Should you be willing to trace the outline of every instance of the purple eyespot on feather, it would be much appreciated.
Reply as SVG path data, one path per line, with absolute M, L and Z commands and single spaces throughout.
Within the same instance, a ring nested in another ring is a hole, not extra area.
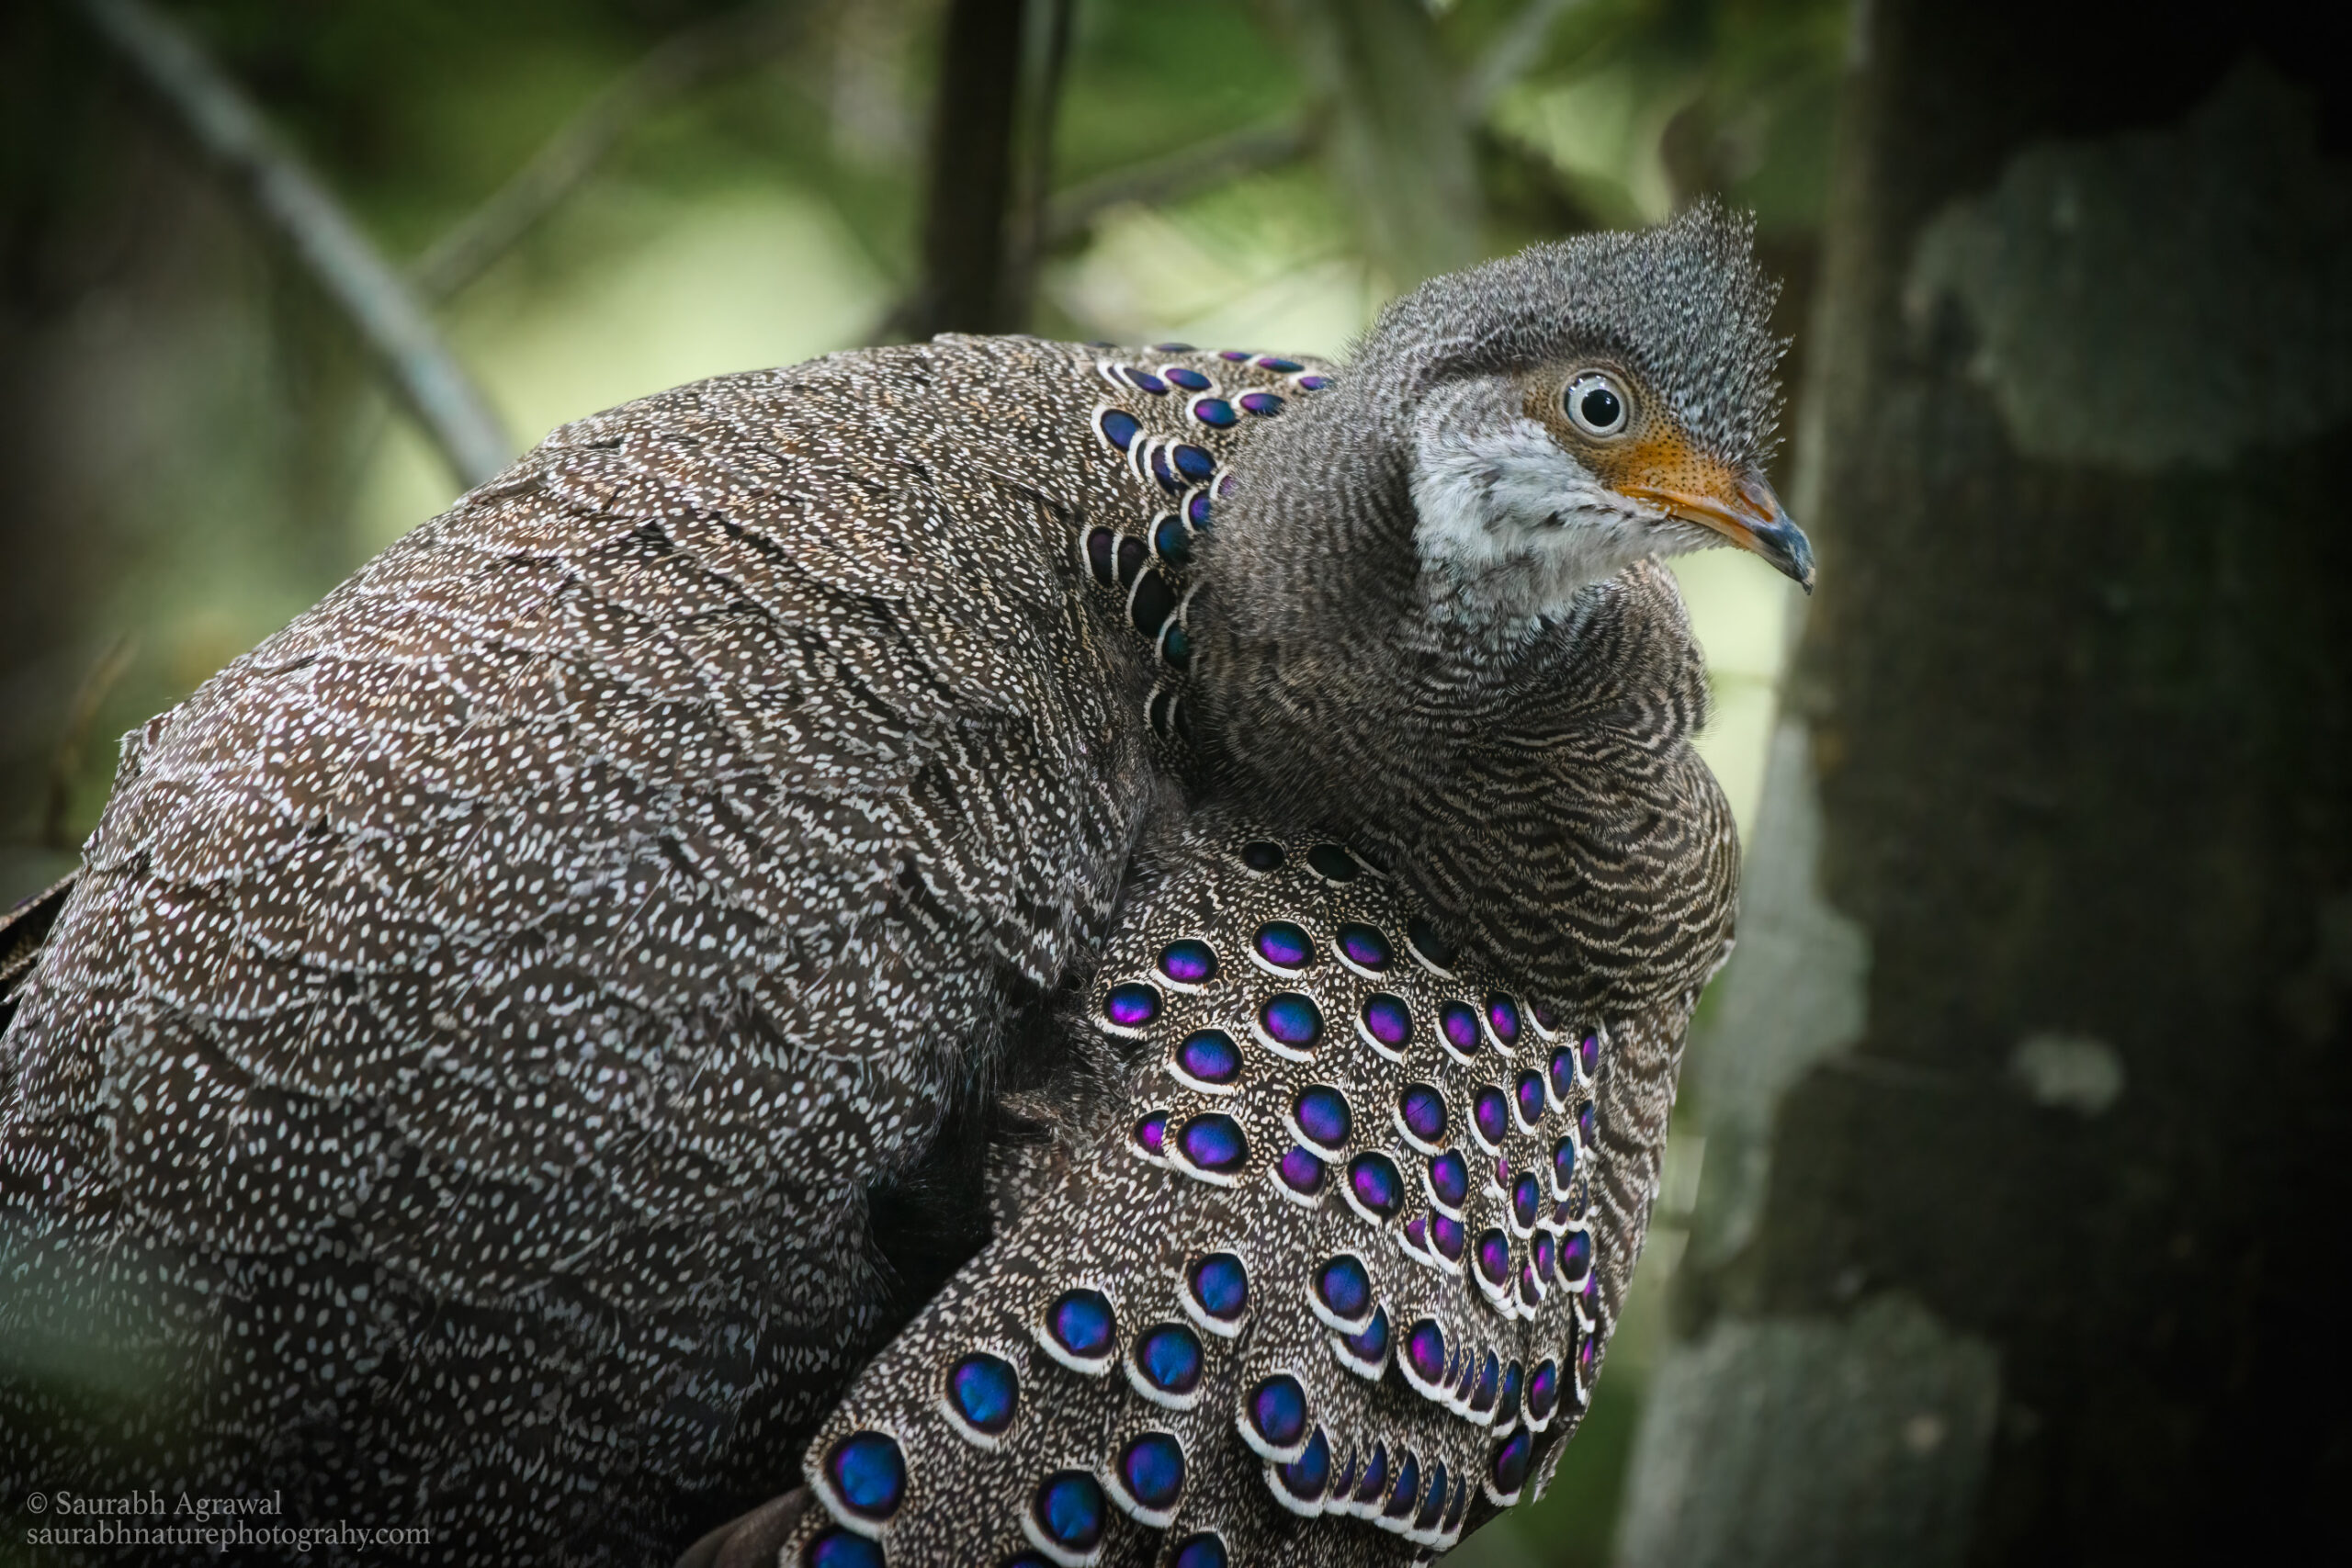
M 1295 993 L 1279 993 L 1267 1000 L 1260 1009 L 1259 1022 L 1268 1038 L 1281 1045 L 1302 1050 L 1313 1045 L 1321 1033 L 1321 1018 L 1319 1010 L 1309 998 Z
M 1431 1247 L 1449 1262 L 1459 1263 L 1464 1256 L 1467 1233 L 1461 1223 L 1433 1209 L 1429 1218 L 1429 1236 Z
M 1388 1460 L 1385 1443 L 1375 1443 L 1371 1457 L 1366 1462 L 1353 1495 L 1358 1504 L 1369 1505 L 1379 1499 L 1387 1483 Z
M 1564 1281 L 1572 1285 L 1582 1283 L 1590 1269 L 1593 1258 L 1593 1242 L 1589 1231 L 1578 1230 L 1570 1233 L 1561 1240 L 1559 1258 L 1559 1273 Z
M 1484 1412 L 1492 1409 L 1498 1396 L 1500 1375 L 1500 1364 L 1495 1353 L 1489 1350 L 1484 1357 L 1470 1399 L 1473 1411 Z
M 1538 1181 L 1532 1174 L 1521 1174 L 1510 1187 L 1513 1217 L 1522 1230 L 1533 1227 L 1538 1215 L 1541 1197 Z
M 1515 1000 L 1507 994 L 1496 993 L 1487 997 L 1486 1005 L 1487 1021 L 1497 1040 L 1508 1046 L 1515 1043 L 1520 1032 L 1520 1013 Z
M 1218 357 L 1233 363 L 1246 363 L 1250 357 L 1250 352 L 1228 349 L 1218 351 Z
M 1049 1475 L 1039 1485 L 1032 1499 L 1033 1520 L 1046 1538 L 1068 1551 L 1081 1553 L 1091 1551 L 1102 1535 L 1105 1519 L 1105 1500 L 1099 1483 L 1091 1475 L 1080 1471 L 1064 1471 Z
M 1136 1342 L 1135 1363 L 1149 1385 L 1163 1393 L 1179 1395 L 1187 1393 L 1199 1383 L 1204 1358 L 1200 1340 L 1192 1330 L 1181 1325 L 1168 1324 L 1152 1329 Z
M 869 1539 L 839 1527 L 824 1530 L 809 1544 L 804 1558 L 807 1568 L 885 1568 L 881 1546 Z
M 956 1363 L 948 1377 L 948 1394 L 956 1413 L 970 1427 L 988 1435 L 999 1434 L 1011 1425 L 1018 1404 L 1018 1377 L 1011 1363 L 988 1353 L 973 1353 Z
M 1588 1032 L 1579 1042 L 1578 1051 L 1584 1073 L 1589 1077 L 1597 1072 L 1600 1055 L 1600 1041 L 1596 1032 Z
M 1393 1161 L 1384 1155 L 1368 1153 L 1356 1156 L 1348 1168 L 1349 1190 L 1357 1204 L 1369 1214 L 1381 1220 L 1392 1216 L 1402 1204 L 1403 1181 Z
M 1251 1425 L 1272 1448 L 1287 1449 L 1297 1443 L 1306 1431 L 1306 1402 L 1304 1389 L 1296 1380 L 1287 1374 L 1278 1374 L 1261 1382 L 1247 1397 L 1247 1411 Z
M 1328 1085 L 1312 1085 L 1301 1090 L 1294 1101 L 1293 1111 L 1299 1130 L 1308 1142 L 1326 1149 L 1336 1149 L 1347 1144 L 1351 1129 L 1351 1110 L 1341 1091 Z
M 1238 416 L 1232 403 L 1219 398 L 1204 396 L 1193 400 L 1190 406 L 1191 416 L 1201 423 L 1216 428 L 1227 428 L 1238 423 Z
M 1213 518 L 1213 508 L 1210 494 L 1205 491 L 1200 491 L 1190 496 L 1185 504 L 1185 518 L 1195 530 L 1210 527 Z
M 1294 384 L 1301 389 L 1311 391 L 1323 389 L 1330 384 L 1329 378 L 1316 374 L 1308 374 L 1296 377 Z
M 1588 1100 L 1578 1108 L 1577 1122 L 1580 1141 L 1587 1146 L 1590 1146 L 1596 1129 L 1594 1102 Z
M 1303 1147 L 1293 1145 L 1283 1156 L 1277 1168 L 1280 1179 L 1294 1191 L 1303 1196 L 1312 1197 L 1321 1191 L 1326 1173 L 1325 1161 Z
M 1429 1167 L 1431 1193 L 1436 1201 L 1445 1209 L 1459 1210 L 1466 1199 L 1469 1179 L 1465 1162 L 1459 1151 L 1447 1151 L 1431 1158 Z
M 1171 1561 L 1171 1568 L 1231 1568 L 1229 1556 L 1221 1538 L 1211 1532 L 1201 1532 L 1185 1539 L 1176 1549 Z
M 1331 1459 L 1329 1442 L 1322 1427 L 1317 1426 L 1298 1461 L 1276 1467 L 1278 1481 L 1291 1495 L 1303 1502 L 1311 1502 L 1322 1498 L 1330 1484 Z
M 1411 1016 L 1408 1007 L 1401 998 L 1384 993 L 1375 993 L 1366 998 L 1362 1014 L 1363 1029 L 1374 1042 L 1393 1051 L 1402 1051 L 1411 1032 Z
M 1350 964 L 1361 970 L 1376 973 L 1385 970 L 1393 960 L 1393 951 L 1385 936 L 1375 928 L 1365 924 L 1351 922 L 1340 925 L 1336 933 L 1339 949 Z
M 1544 1079 L 1536 1073 L 1529 1071 L 1519 1074 L 1514 1085 L 1519 1119 L 1523 1128 L 1532 1131 L 1542 1117 L 1545 1103 Z
M 1181 518 L 1171 514 L 1159 520 L 1153 530 L 1152 547 L 1162 560 L 1176 565 L 1182 565 L 1189 559 L 1191 546 L 1191 534 Z
M 1153 1513 L 1163 1513 L 1174 1506 L 1183 1486 L 1186 1461 L 1181 1443 L 1170 1434 L 1155 1432 L 1143 1434 L 1130 1442 L 1117 1459 L 1118 1476 L 1133 1501 Z
M 1553 1050 L 1547 1063 L 1552 1093 L 1564 1104 L 1571 1102 L 1576 1081 L 1573 1054 L 1566 1047 Z
M 1218 967 L 1215 952 L 1206 942 L 1196 939 L 1181 939 L 1164 947 L 1158 961 L 1161 973 L 1170 980 L 1183 985 L 1204 985 L 1214 978 Z
M 1187 1161 L 1199 1170 L 1228 1175 L 1246 1163 L 1249 1149 L 1241 1127 L 1233 1118 L 1216 1111 L 1194 1116 L 1185 1123 L 1179 1135 L 1178 1145 Z
M 1208 390 L 1212 384 L 1208 377 L 1190 367 L 1168 366 L 1161 368 L 1160 374 L 1166 381 L 1189 392 L 1203 392 Z
M 1440 1011 L 1441 1031 L 1446 1043 L 1457 1055 L 1466 1057 L 1476 1054 L 1478 1043 L 1476 1016 L 1470 1007 L 1459 1001 L 1450 1001 L 1442 1005 Z
M 1413 1136 L 1427 1144 L 1436 1144 L 1444 1137 L 1448 1122 L 1448 1112 L 1442 1092 L 1433 1086 L 1424 1083 L 1413 1083 L 1407 1086 L 1400 1095 L 1399 1105 L 1400 1121 Z
M 1408 1330 L 1404 1345 L 1405 1359 L 1419 1381 L 1425 1384 L 1437 1385 L 1443 1377 L 1446 1364 L 1446 1348 L 1442 1330 L 1434 1319 L 1422 1318 Z
M 1474 1123 L 1485 1143 L 1490 1147 L 1500 1145 L 1509 1128 L 1508 1100 L 1498 1088 L 1487 1086 L 1477 1090 L 1473 1102 Z
M 1253 362 L 1257 367 L 1281 374 L 1292 374 L 1304 369 L 1303 365 L 1296 361 L 1273 355 L 1261 355 Z
M 1537 1280 L 1549 1283 L 1555 1276 L 1556 1248 L 1553 1237 L 1547 1233 L 1538 1233 L 1532 1247 L 1532 1261 Z
M 1178 473 L 1192 483 L 1203 483 L 1213 478 L 1216 470 L 1216 461 L 1213 454 L 1202 447 L 1187 444 L 1179 444 L 1170 450 L 1170 457 Z
M 1445 1465 L 1441 1461 L 1431 1466 L 1430 1489 L 1427 1498 L 1414 1520 L 1414 1528 L 1419 1531 L 1430 1531 L 1436 1527 L 1443 1512 L 1448 1495 L 1449 1481 Z
M 1237 491 L 1238 485 L 1238 476 L 1228 473 L 1218 479 L 1215 491 L 1216 497 L 1219 500 L 1227 500 Z
M 1185 487 L 1170 464 L 1167 447 L 1154 447 L 1148 462 L 1151 474 L 1164 489 L 1171 492 L 1179 492 Z
M 1419 1494 L 1420 1474 L 1418 1457 L 1408 1451 L 1400 1461 L 1392 1487 L 1382 1509 L 1383 1517 L 1401 1518 L 1410 1514 Z
M 1521 1430 L 1498 1446 L 1493 1456 L 1491 1472 L 1493 1489 L 1500 1497 L 1513 1497 L 1522 1490 L 1529 1472 L 1533 1444 L 1532 1435 Z
M 1240 1052 L 1231 1038 L 1220 1030 L 1200 1030 L 1188 1036 L 1178 1048 L 1177 1065 L 1185 1075 L 1198 1081 L 1221 1087 L 1231 1082 L 1240 1075 Z
M 1279 394 L 1262 391 L 1253 391 L 1243 394 L 1238 400 L 1241 408 L 1251 414 L 1261 417 L 1269 417 L 1281 413 L 1286 402 Z
M 1559 1371 L 1556 1363 L 1548 1359 L 1537 1365 L 1529 1378 L 1526 1392 L 1526 1405 L 1529 1415 L 1539 1422 L 1547 1419 L 1556 1406 L 1559 1391 Z
M 1155 396 L 1165 396 L 1169 387 L 1159 377 L 1138 367 L 1119 367 L 1119 375 L 1135 388 Z
M 1371 1283 L 1366 1267 L 1359 1258 L 1343 1254 L 1329 1259 L 1317 1275 L 1316 1288 L 1318 1298 L 1336 1317 L 1351 1321 L 1361 1318 L 1371 1305 Z
M 1141 983 L 1127 983 L 1111 987 L 1105 998 L 1105 1016 L 1116 1027 L 1132 1030 L 1142 1029 L 1153 1021 L 1159 1010 L 1160 1000 L 1157 989 Z
M 1352 1355 L 1366 1362 L 1377 1362 L 1384 1359 L 1387 1354 L 1390 1330 L 1385 1308 L 1375 1308 L 1369 1325 L 1362 1333 L 1345 1337 L 1342 1342 Z
M 1166 1131 L 1169 1116 L 1166 1111 L 1155 1111 L 1138 1120 L 1134 1129 L 1135 1142 L 1148 1155 L 1157 1157 L 1163 1156 Z
M 1203 1258 L 1191 1268 L 1187 1280 L 1194 1301 L 1205 1315 L 1223 1323 L 1238 1318 L 1246 1308 L 1248 1290 L 1247 1273 L 1240 1260 L 1231 1253 L 1213 1253 Z
M 1508 1279 L 1511 1262 L 1509 1240 L 1501 1231 L 1489 1229 L 1479 1235 L 1476 1250 L 1476 1262 L 1480 1273 L 1489 1284 L 1499 1287 Z
M 1046 1310 L 1046 1330 L 1057 1344 L 1074 1357 L 1091 1360 L 1108 1354 L 1114 1331 L 1113 1308 L 1103 1293 L 1087 1288 L 1065 1292 Z
M 1258 931 L 1253 940 L 1256 952 L 1268 964 L 1283 971 L 1297 971 L 1312 964 L 1314 953 L 1312 943 L 1306 931 L 1296 923 L 1285 920 L 1265 922 Z
M 903 1499 L 908 1477 L 904 1458 L 897 1440 L 880 1432 L 865 1431 L 852 1434 L 835 1444 L 827 1456 L 824 1468 L 837 1497 L 852 1511 L 868 1518 L 886 1518 L 895 1512 Z
M 1128 451 L 1141 430 L 1140 422 L 1124 410 L 1105 409 L 1098 415 L 1097 427 L 1102 436 L 1111 446 L 1123 453 Z

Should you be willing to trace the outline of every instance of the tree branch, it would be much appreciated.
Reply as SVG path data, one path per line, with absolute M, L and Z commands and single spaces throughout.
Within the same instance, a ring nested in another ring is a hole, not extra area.
M 802 34 L 800 7 L 786 0 L 763 0 L 680 31 L 660 43 L 560 127 L 505 184 L 435 242 L 409 269 L 414 287 L 424 299 L 445 299 L 467 287 L 571 194 L 640 120 L 707 83 L 758 65 L 797 42 Z
M 1025 0 L 951 0 L 947 11 L 933 116 L 929 167 L 920 247 L 921 280 L 897 319 L 909 336 L 921 340 L 942 331 L 984 332 L 1004 331 L 1006 243 L 1013 194 L 1014 130 L 1024 37 Z
M 1310 152 L 1320 138 L 1320 124 L 1305 118 L 1234 131 L 1209 139 L 1160 158 L 1105 174 L 1058 193 L 1049 204 L 1044 225 L 1046 249 L 1049 250 L 1082 236 L 1106 209 L 1129 202 L 1161 203 L 1174 200 L 1222 181 L 1290 163 Z
M 1556 23 L 1569 11 L 1588 0 L 1529 0 L 1463 78 L 1458 87 L 1457 103 L 1464 118 L 1474 123 L 1482 119 L 1498 96 L 1536 65 Z
M 514 449 L 481 391 L 452 355 L 408 286 L 325 186 L 270 131 L 253 105 L 179 25 L 140 0 L 81 0 L 81 10 L 102 38 L 175 114 L 216 167 L 232 181 L 261 219 L 282 238 L 351 324 L 461 482 L 475 486 L 503 469 Z

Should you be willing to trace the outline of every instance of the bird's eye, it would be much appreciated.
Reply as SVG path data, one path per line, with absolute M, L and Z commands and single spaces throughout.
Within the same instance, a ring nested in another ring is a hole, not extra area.
M 1600 371 L 1586 371 L 1571 378 L 1563 395 L 1563 406 L 1574 423 L 1585 434 L 1598 437 L 1612 436 L 1624 431 L 1628 421 L 1629 400 L 1611 377 Z

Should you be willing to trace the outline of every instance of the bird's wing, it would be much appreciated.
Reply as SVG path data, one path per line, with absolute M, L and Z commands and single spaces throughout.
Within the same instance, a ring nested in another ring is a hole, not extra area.
M 1424 1557 L 1540 1483 L 1583 1410 L 1647 1221 L 1690 998 L 1618 1020 L 1552 1018 L 1472 955 L 1429 962 L 1427 928 L 1397 887 L 1334 846 L 1205 823 L 1123 919 L 1080 1023 L 1109 1035 L 1129 1064 L 1108 1100 L 1012 1177 L 1018 1214 L 856 1382 L 806 1451 L 803 1470 L 820 1506 L 752 1520 L 823 1563 L 916 1565 L 1041 1556 L 1060 1564 L 1390 1563 Z
M 804 1429 L 888 1325 L 864 1211 L 866 1186 L 915 1158 L 990 1047 L 1012 991 L 1057 984 L 1105 920 L 1150 790 L 1152 646 L 1081 592 L 1095 529 L 1132 537 L 1210 480 L 1234 430 L 1129 385 L 1135 430 L 1100 417 L 1117 394 L 1091 351 L 1001 338 L 943 341 L 688 386 L 568 426 L 128 741 L 115 792 L 8 1036 L 0 1108 L 0 1197 L 48 1225 L 70 1210 L 106 1228 L 117 1271 L 168 1279 L 182 1294 L 119 1329 L 125 1343 L 243 1312 L 239 1335 L 305 1332 L 319 1356 L 255 1363 L 218 1335 L 184 1358 L 221 1451 L 313 1478 L 344 1474 L 441 1499 L 481 1539 L 558 1530 L 532 1497 L 627 1513 L 630 1497 L 684 1497 L 770 1431 Z M 74 1311 L 28 1288 L 0 1315 Z M 1144 574 L 1114 552 L 1111 581 L 1130 596 Z M 1158 479 L 1151 457 L 1206 468 Z

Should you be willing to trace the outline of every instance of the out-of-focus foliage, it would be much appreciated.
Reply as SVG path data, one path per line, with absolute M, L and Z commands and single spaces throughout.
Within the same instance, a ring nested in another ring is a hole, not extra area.
M 445 469 L 390 405 L 342 324 L 60 6 L 0 24 L 0 396 L 6 398 L 13 501 L 0 527 L 0 899 L 15 899 L 68 865 L 106 795 L 116 736 L 174 702 L 451 497 Z M 1054 141 L 1054 189 L 1116 195 L 1126 176 L 1244 132 L 1297 130 L 1297 156 L 1222 166 L 1102 206 L 1040 265 L 1034 326 L 1051 334 L 1340 351 L 1388 294 L 1427 272 L 1581 228 L 1651 220 L 1710 189 L 1758 211 L 1770 260 L 1791 279 L 1786 331 L 1799 328 L 1823 199 L 1845 0 L 1081 0 Z M 787 44 L 736 62 L 632 126 L 586 182 L 438 310 L 448 337 L 519 437 L 673 383 L 870 342 L 910 283 L 942 0 L 786 0 Z M 191 26 L 398 262 L 423 254 L 646 51 L 731 9 L 712 0 L 402 0 L 293 6 L 280 0 L 184 0 L 166 7 Z M 1464 1549 L 1482 1563 L 1603 1562 L 1658 1292 L 1647 1278 L 1555 1491 Z M 1750 562 L 1710 555 L 1682 564 L 1720 701 L 1707 751 L 1744 817 L 1756 795 L 1787 590 Z M 1645 1274 L 1671 1270 L 1701 1151 L 1681 1137 Z

